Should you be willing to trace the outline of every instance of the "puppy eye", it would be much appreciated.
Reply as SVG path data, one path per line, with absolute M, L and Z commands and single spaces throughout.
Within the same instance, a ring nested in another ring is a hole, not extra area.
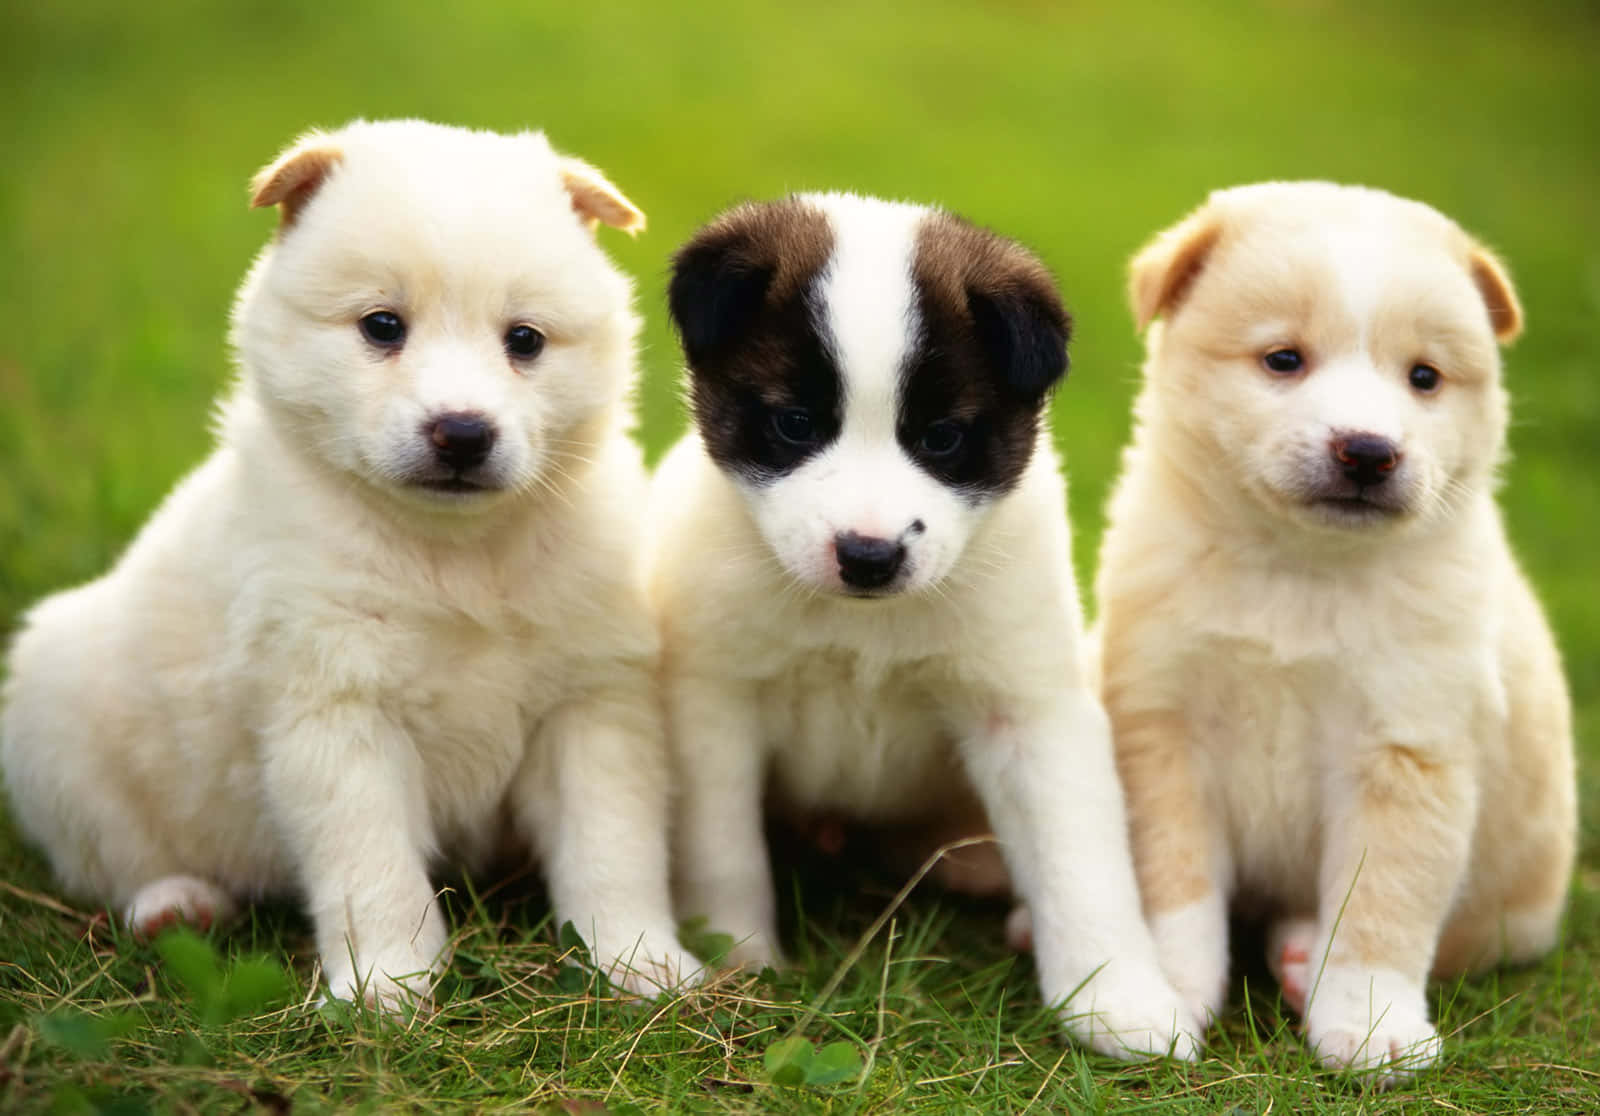
M 807 445 L 814 441 L 816 436 L 815 425 L 809 412 L 802 408 L 791 408 L 778 411 L 772 416 L 772 427 L 779 438 L 788 443 L 798 445 Z
M 1413 388 L 1422 393 L 1430 394 L 1436 391 L 1440 385 L 1442 377 L 1439 371 L 1430 365 L 1423 363 L 1418 363 L 1412 367 L 1408 375 L 1408 381 Z
M 518 323 L 507 330 L 504 342 L 507 353 L 517 360 L 528 360 L 537 356 L 544 348 L 546 337 L 534 327 L 525 323 Z
M 1267 352 L 1261 360 L 1268 370 L 1281 375 L 1291 374 L 1301 370 L 1304 364 L 1302 355 L 1297 349 L 1289 348 L 1282 348 Z
M 376 346 L 384 348 L 398 348 L 404 343 L 406 332 L 406 324 L 400 316 L 388 310 L 379 310 L 369 313 L 360 319 L 359 324 L 361 331 L 368 341 Z
M 957 452 L 963 444 L 965 432 L 961 425 L 953 420 L 940 420 L 929 425 L 924 432 L 919 444 L 921 451 L 931 457 L 948 457 Z

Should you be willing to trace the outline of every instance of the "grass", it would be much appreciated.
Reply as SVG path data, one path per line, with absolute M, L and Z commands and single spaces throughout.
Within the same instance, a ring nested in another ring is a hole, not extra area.
M 939 201 L 1033 244 L 1057 272 L 1077 320 L 1073 372 L 1056 405 L 1056 430 L 1071 467 L 1080 574 L 1088 576 L 1136 375 L 1139 350 L 1122 300 L 1121 271 L 1137 244 L 1221 185 L 1269 177 L 1325 177 L 1380 185 L 1437 204 L 1498 249 L 1513 267 L 1531 326 L 1507 360 L 1516 418 L 1504 503 L 1512 537 L 1556 624 L 1577 707 L 1586 812 L 1565 946 L 1536 967 L 1433 990 L 1448 1042 L 1445 1064 L 1406 1089 L 1381 1095 L 1312 1068 L 1247 940 L 1232 1006 L 1199 1067 L 1125 1067 L 1064 1046 L 1038 1003 L 1030 966 L 999 946 L 999 912 L 918 889 L 869 937 L 900 885 L 827 864 L 784 874 L 797 969 L 643 1007 L 618 1001 L 572 975 L 537 889 L 481 879 L 450 894 L 458 951 L 436 1015 L 399 1025 L 318 1007 L 308 928 L 294 910 L 268 906 L 213 941 L 228 961 L 257 953 L 289 966 L 283 1005 L 217 1022 L 155 949 L 54 898 L 43 862 L 0 823 L 0 1110 L 497 1109 L 892 1112 L 906 1110 L 1595 1111 L 1600 1105 L 1600 869 L 1600 605 L 1594 557 L 1600 520 L 1600 147 L 1593 142 L 1600 22 L 1591 4 L 1333 4 L 1312 0 L 1157 6 L 925 3 L 913 8 L 823 0 L 798 11 L 716 0 L 690 5 L 314 4 L 301 0 L 132 5 L 80 0 L 0 8 L 0 260 L 0 637 L 35 598 L 102 572 L 175 480 L 206 453 L 209 403 L 230 375 L 223 337 L 229 296 L 272 222 L 243 208 L 247 177 L 301 128 L 362 116 L 417 115 L 499 129 L 537 126 L 606 169 L 651 216 L 649 234 L 606 241 L 637 283 L 645 317 L 641 436 L 654 456 L 680 431 L 676 356 L 661 303 L 665 258 L 694 225 L 734 198 L 825 186 Z M 847 1041 L 864 1062 L 860 1079 L 806 1088 L 774 1085 L 765 1055 L 797 1030 L 818 1046 Z

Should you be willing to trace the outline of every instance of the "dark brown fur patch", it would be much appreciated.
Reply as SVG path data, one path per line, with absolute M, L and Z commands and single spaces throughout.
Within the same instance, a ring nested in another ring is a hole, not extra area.
M 840 428 L 842 392 L 837 369 L 815 324 L 813 288 L 833 252 L 833 232 L 824 214 L 800 200 L 742 205 L 711 222 L 675 255 L 669 291 L 670 308 L 689 362 L 691 406 L 709 453 L 717 463 L 758 483 L 782 475 L 832 441 Z M 815 437 L 801 444 L 784 437 L 774 424 L 778 415 L 787 410 L 804 410 L 810 417 Z
M 918 464 L 943 481 L 984 498 L 1006 492 L 1017 483 L 1031 456 L 1044 400 L 1065 374 L 1070 321 L 1046 267 L 1018 243 L 936 210 L 921 224 L 913 272 L 920 326 L 918 341 L 903 370 L 898 425 L 901 444 Z M 930 437 L 929 428 L 953 422 L 964 432 L 958 451 L 938 455 L 928 450 L 948 437 L 947 430 Z

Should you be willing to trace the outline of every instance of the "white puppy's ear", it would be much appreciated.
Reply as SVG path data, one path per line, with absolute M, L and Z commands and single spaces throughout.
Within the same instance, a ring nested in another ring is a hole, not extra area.
M 1169 315 L 1183 297 L 1202 269 L 1222 230 L 1222 218 L 1208 207 L 1202 207 L 1174 226 L 1162 231 L 1135 256 L 1130 267 L 1130 296 L 1137 328 L 1141 333 L 1157 315 Z
M 1490 251 L 1474 243 L 1469 256 L 1469 271 L 1486 305 L 1496 338 L 1502 345 L 1511 342 L 1521 333 L 1524 324 L 1523 311 L 1506 268 Z
M 257 173 L 251 184 L 251 207 L 258 208 L 273 205 L 281 206 L 280 226 L 285 228 L 293 223 L 305 205 L 322 185 L 328 175 L 342 159 L 342 150 L 331 138 L 321 132 L 313 131 L 301 137 L 273 162 Z
M 564 155 L 560 161 L 560 173 L 574 210 L 591 230 L 599 222 L 634 235 L 643 230 L 646 223 L 645 215 L 630 201 L 596 168 L 580 159 Z

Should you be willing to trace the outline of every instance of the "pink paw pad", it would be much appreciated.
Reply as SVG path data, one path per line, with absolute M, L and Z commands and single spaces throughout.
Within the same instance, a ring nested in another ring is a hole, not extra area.
M 1033 947 L 1033 924 L 1029 907 L 1020 903 L 1010 913 L 1005 922 L 1005 943 L 1015 952 L 1022 953 L 1031 951 Z
M 1276 966 L 1281 992 L 1286 1003 L 1298 1014 L 1304 1013 L 1308 990 L 1309 951 L 1305 946 L 1292 942 L 1284 944 L 1279 953 Z
M 233 908 L 231 898 L 206 881 L 187 877 L 170 877 L 142 887 L 127 908 L 125 920 L 136 937 L 149 940 L 181 923 L 205 931 L 230 914 Z

